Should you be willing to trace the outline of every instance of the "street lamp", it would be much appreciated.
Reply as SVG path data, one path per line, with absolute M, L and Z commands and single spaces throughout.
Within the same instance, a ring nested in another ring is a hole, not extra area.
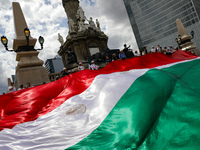
M 44 39 L 41 35 L 38 40 L 41 46 L 41 49 L 36 49 L 38 50 L 42 50 L 43 48 Z
M 27 44 L 26 46 L 19 46 L 17 50 L 8 50 L 8 46 L 6 45 L 8 45 L 8 41 L 6 37 L 7 36 L 2 36 L 1 39 L 1 41 L 4 46 L 6 50 L 11 52 L 12 51 L 18 52 L 25 51 L 33 51 L 42 50 L 43 48 L 44 39 L 41 35 L 38 40 L 41 46 L 41 49 L 34 49 L 34 48 L 33 46 L 29 46 L 29 44 L 30 30 L 27 28 L 24 29 L 24 34 L 26 38 Z
M 24 34 L 26 38 L 27 42 L 27 47 L 29 44 L 29 42 L 30 30 L 27 28 L 24 29 Z
M 7 51 L 15 51 L 13 50 L 8 50 L 8 45 L 7 47 L 8 41 L 6 37 L 7 36 L 2 36 L 1 39 L 1 41 Z

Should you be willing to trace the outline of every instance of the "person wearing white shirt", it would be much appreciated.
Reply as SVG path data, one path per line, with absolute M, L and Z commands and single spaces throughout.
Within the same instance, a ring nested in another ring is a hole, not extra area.
M 140 56 L 140 55 L 136 49 L 134 56 L 135 55 L 136 56 Z
M 15 86 L 13 82 L 11 82 L 11 84 L 8 88 L 8 93 L 16 91 L 16 90 Z
M 78 68 L 79 71 L 81 71 L 85 69 L 85 68 L 82 64 L 82 62 L 80 62 Z
M 154 52 L 155 54 L 156 50 L 154 47 L 154 46 L 152 46 L 151 51 L 152 52 Z
M 33 87 L 33 85 L 32 87 L 30 82 L 27 82 L 27 87 L 25 88 L 28 88 Z
M 89 69 L 92 70 L 98 70 L 99 66 L 96 65 L 94 61 L 90 62 L 93 64 L 89 65 Z
M 162 53 L 162 51 L 160 46 L 159 44 L 156 50 L 157 52 Z
M 23 85 L 22 83 L 18 89 L 19 90 L 25 89 L 23 87 Z

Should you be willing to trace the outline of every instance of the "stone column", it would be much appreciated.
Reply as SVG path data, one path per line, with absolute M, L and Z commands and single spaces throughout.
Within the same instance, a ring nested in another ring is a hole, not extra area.
M 78 25 L 77 16 L 76 16 L 79 5 L 79 0 L 62 0 L 62 3 L 64 8 L 67 15 L 68 20 L 71 19 L 72 19 L 74 23 L 73 27 L 76 32 L 78 31 Z
M 24 29 L 29 27 L 27 25 L 27 24 L 25 20 L 24 16 L 19 3 L 18 2 L 14 2 L 12 3 L 13 9 L 14 24 L 16 37 L 14 40 L 13 45 L 13 49 L 16 50 L 17 50 L 19 46 L 26 46 L 27 44 L 26 38 L 24 34 Z M 35 44 L 37 40 L 38 39 L 32 38 L 30 35 L 29 40 L 29 46 L 35 46 Z

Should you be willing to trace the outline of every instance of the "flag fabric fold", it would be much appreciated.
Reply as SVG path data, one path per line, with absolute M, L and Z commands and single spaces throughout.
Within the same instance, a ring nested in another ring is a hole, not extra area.
M 149 141 L 154 142 L 153 131 L 161 132 L 155 124 L 159 123 L 159 119 L 162 115 L 175 91 L 178 83 L 180 82 L 190 89 L 198 93 L 198 83 L 196 79 L 200 74 L 198 71 L 199 60 L 193 60 L 198 57 L 190 53 L 179 50 L 172 55 L 168 56 L 163 54 L 154 53 L 122 61 L 122 60 L 115 61 L 109 64 L 105 67 L 97 71 L 86 70 L 75 73 L 54 82 L 24 90 L 18 91 L 0 96 L 0 130 L 0 149 L 63 149 L 67 148 L 72 149 L 121 149 L 136 148 L 147 149 L 152 145 Z M 197 93 L 196 98 L 199 98 Z
M 200 101 L 199 93 L 197 97 L 193 95 L 185 95 L 184 91 L 189 89 L 198 91 L 200 88 L 199 83 L 191 82 L 195 80 L 191 78 L 197 75 L 196 70 L 200 76 L 200 60 L 196 60 L 191 62 L 180 64 L 167 68 L 159 70 L 155 69 L 150 70 L 142 76 L 137 79 L 131 86 L 118 102 L 106 118 L 99 127 L 95 130 L 86 138 L 72 147 L 68 148 L 69 150 L 78 149 L 114 149 L 149 149 L 149 146 L 152 146 L 152 143 L 148 143 L 142 148 L 140 146 L 148 133 L 151 135 L 152 130 L 154 131 L 152 127 L 158 119 L 161 112 L 166 103 L 172 99 L 172 97 L 181 96 L 181 100 L 179 97 L 178 99 L 189 104 L 190 105 L 189 101 L 196 101 L 195 105 L 200 106 L 200 102 L 197 103 L 198 98 Z M 174 123 L 168 124 L 170 123 L 165 122 L 165 126 L 168 126 L 168 130 L 167 132 L 160 127 L 159 136 L 163 139 L 159 142 L 161 143 L 155 142 L 159 145 L 154 144 L 155 147 L 150 148 L 153 149 L 167 149 L 171 148 L 174 149 L 182 148 L 185 146 L 189 147 L 191 143 L 195 144 L 190 148 L 196 148 L 200 145 L 198 142 L 199 138 L 191 138 L 194 140 L 191 142 L 188 141 L 188 135 L 186 135 L 186 139 L 184 139 L 184 135 L 172 143 L 179 145 L 177 146 L 174 145 L 167 147 L 162 145 L 166 142 L 165 138 L 169 138 L 168 134 L 170 133 L 169 127 Z M 200 122 L 193 120 L 193 123 L 187 122 L 188 124 L 185 128 L 189 130 L 191 127 L 195 131 L 199 130 L 196 124 L 200 125 Z M 176 127 L 176 130 L 179 132 L 186 132 L 190 134 L 189 136 L 193 136 L 198 135 L 194 132 L 184 131 L 180 128 Z M 196 111 L 197 115 L 193 116 L 191 111 L 190 117 L 194 119 L 199 115 L 200 111 Z M 170 140 L 173 140 L 172 137 L 176 137 L 177 132 L 175 132 L 171 135 Z M 178 120 L 176 125 L 181 125 L 186 123 Z M 180 106 L 176 106 L 172 109 L 178 109 L 182 107 L 181 103 Z M 150 139 L 156 141 L 157 139 L 156 135 Z M 176 90 L 182 94 L 182 95 L 177 94 Z M 181 143 L 185 143 L 180 146 Z M 200 81 L 199 79 L 195 81 Z M 184 98 L 183 96 L 188 96 Z M 178 98 L 173 98 L 175 100 Z M 163 136 L 163 132 L 165 133 Z M 178 91 L 180 90 L 183 92 Z

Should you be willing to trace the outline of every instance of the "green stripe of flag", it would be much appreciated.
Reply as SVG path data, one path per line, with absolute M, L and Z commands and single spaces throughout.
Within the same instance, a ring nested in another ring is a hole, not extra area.
M 100 126 L 87 137 L 72 147 L 68 148 L 70 150 L 76 149 L 87 150 L 92 149 L 99 150 L 115 149 L 119 150 L 126 149 L 134 149 L 139 147 L 141 150 L 146 149 L 168 149 L 168 142 L 175 137 L 180 139 L 172 142 L 177 144 L 180 141 L 189 145 L 189 135 L 199 138 L 193 138 L 194 142 L 192 142 L 195 147 L 199 140 L 200 134 L 197 135 L 195 132 L 190 132 L 189 121 L 184 123 L 188 125 L 187 138 L 184 140 L 184 132 L 180 134 L 181 138 L 176 136 L 183 125 L 180 120 L 182 116 L 176 108 L 182 108 L 181 113 L 185 113 L 193 119 L 194 131 L 200 126 L 200 122 L 196 122 L 195 117 L 200 116 L 200 112 L 195 112 L 187 114 L 186 108 L 184 109 L 180 106 L 183 98 L 186 105 L 191 103 L 193 99 L 200 109 L 200 102 L 196 103 L 198 98 L 199 102 L 200 96 L 199 92 L 200 88 L 200 60 L 196 60 L 189 62 L 180 64 L 167 68 L 159 70 L 157 69 L 153 69 L 149 71 L 144 75 L 140 77 L 136 80 L 122 97 L 113 109 Z M 174 120 L 170 118 L 176 116 L 177 122 L 173 130 L 170 130 Z M 173 148 L 178 148 L 175 144 L 170 146 Z M 173 100 L 173 106 L 169 107 L 168 104 L 171 104 Z M 174 98 L 179 95 L 179 99 Z M 166 127 L 163 130 L 162 125 Z M 176 100 L 179 105 L 176 105 Z M 168 118 L 170 121 L 168 124 Z M 169 129 L 166 132 L 165 129 Z
M 164 69 L 171 73 L 176 73 L 180 79 L 177 81 L 172 94 L 168 100 L 166 105 L 161 113 L 159 119 L 158 117 L 156 121 L 146 137 L 144 141 L 137 150 L 155 150 L 159 149 L 160 150 L 164 149 L 171 150 L 200 150 L 200 61 L 196 59 L 196 61 L 189 63 L 184 64 L 177 68 L 174 67 L 170 69 Z M 185 67 L 185 71 L 180 68 Z

